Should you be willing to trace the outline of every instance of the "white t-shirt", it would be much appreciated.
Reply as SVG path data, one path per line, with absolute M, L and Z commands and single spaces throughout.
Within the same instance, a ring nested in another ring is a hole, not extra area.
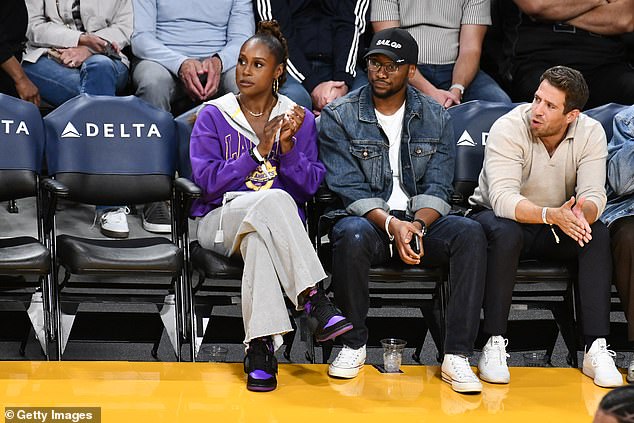
M 401 138 L 405 106 L 405 101 L 402 106 L 392 115 L 384 115 L 375 109 L 375 113 L 378 121 L 388 138 L 389 144 L 389 158 L 393 181 L 392 188 L 392 192 L 387 202 L 391 210 L 407 210 L 409 198 L 402 188 L 400 181 L 400 152 Z

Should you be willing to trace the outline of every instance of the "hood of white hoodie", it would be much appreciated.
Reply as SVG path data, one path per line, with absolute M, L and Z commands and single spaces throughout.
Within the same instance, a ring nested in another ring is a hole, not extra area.
M 216 99 L 205 102 L 199 111 L 207 104 L 212 105 L 218 108 L 225 118 L 227 122 L 231 126 L 237 131 L 242 133 L 256 145 L 260 141 L 248 122 L 238 103 L 236 95 L 232 93 L 228 93 Z M 295 104 L 290 98 L 278 93 L 278 99 L 271 112 L 269 121 L 279 115 L 283 114 L 292 109 Z M 276 142 L 279 137 L 279 132 L 276 136 Z

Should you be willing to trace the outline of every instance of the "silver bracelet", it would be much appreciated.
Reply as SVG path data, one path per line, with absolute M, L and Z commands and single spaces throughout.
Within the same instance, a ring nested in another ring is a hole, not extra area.
M 549 224 L 549 222 L 547 220 L 547 207 L 544 207 L 542 208 L 541 217 L 544 224 Z
M 394 240 L 394 236 L 390 233 L 389 229 L 389 225 L 390 221 L 395 217 L 392 215 L 388 214 L 384 224 L 385 232 L 386 232 L 388 236 L 390 241 L 392 241 Z

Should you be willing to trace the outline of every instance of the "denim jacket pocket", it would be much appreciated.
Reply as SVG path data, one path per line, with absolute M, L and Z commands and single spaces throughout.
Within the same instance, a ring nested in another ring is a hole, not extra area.
M 432 155 L 436 152 L 439 141 L 439 139 L 419 139 L 415 141 L 410 141 L 409 146 L 409 151 L 413 170 L 418 179 L 424 175 L 429 161 Z
M 380 190 L 383 185 L 382 176 L 383 178 L 383 157 L 382 146 L 378 145 L 358 144 L 352 144 L 350 147 L 350 151 L 353 156 L 356 157 L 363 172 L 366 180 L 370 183 L 371 188 L 374 190 Z

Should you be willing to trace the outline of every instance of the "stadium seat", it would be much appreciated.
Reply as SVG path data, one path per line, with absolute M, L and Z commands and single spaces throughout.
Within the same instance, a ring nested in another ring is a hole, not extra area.
M 184 204 L 199 194 L 199 190 L 190 182 L 181 178 L 174 180 L 177 160 L 177 138 L 175 125 L 171 114 L 155 108 L 135 97 L 116 97 L 81 95 L 68 101 L 45 117 L 47 165 L 50 174 L 68 189 L 68 199 L 81 203 L 101 205 L 146 203 L 170 200 L 172 212 L 172 239 L 158 236 L 126 239 L 94 239 L 66 234 L 55 236 L 53 245 L 55 262 L 54 283 L 57 289 L 58 351 L 61 360 L 63 349 L 60 310 L 63 303 L 82 302 L 88 297 L 89 301 L 112 297 L 120 289 L 131 290 L 134 294 L 119 295 L 114 298 L 139 302 L 138 297 L 151 298 L 155 304 L 162 304 L 166 292 L 175 294 L 175 333 L 168 333 L 174 342 L 178 361 L 182 359 L 181 342 L 188 339 L 187 275 L 184 269 L 183 242 L 187 226 Z M 58 284 L 58 268 L 64 268 L 64 280 Z M 81 291 L 79 296 L 71 287 Z
M 33 223 L 33 234 L 37 231 L 37 238 L 31 236 L 21 228 L 18 235 L 13 228 L 5 227 L 2 231 L 3 237 L 0 241 L 0 276 L 3 296 L 10 296 L 28 305 L 30 299 L 41 295 L 42 301 L 32 301 L 29 311 L 37 336 L 41 343 L 46 357 L 50 358 L 49 343 L 55 339 L 54 325 L 50 317 L 52 308 L 53 298 L 51 290 L 51 261 L 49 232 L 51 211 L 56 205 L 49 203 L 45 203 L 39 191 L 40 187 L 63 196 L 65 190 L 53 181 L 39 180 L 44 154 L 44 131 L 39 111 L 35 105 L 0 93 L 0 184 L 0 201 L 13 200 L 31 197 L 36 197 L 35 221 Z M 24 355 L 25 340 L 19 352 Z M 33 283 L 32 278 L 36 278 L 37 283 Z M 7 233 L 14 235 L 6 238 Z M 38 293 L 32 297 L 34 290 Z
M 604 128 L 606 136 L 608 143 L 612 137 L 613 133 L 613 124 L 614 116 L 621 111 L 628 107 L 628 106 L 615 103 L 610 103 L 590 109 L 582 112 L 600 122 Z

